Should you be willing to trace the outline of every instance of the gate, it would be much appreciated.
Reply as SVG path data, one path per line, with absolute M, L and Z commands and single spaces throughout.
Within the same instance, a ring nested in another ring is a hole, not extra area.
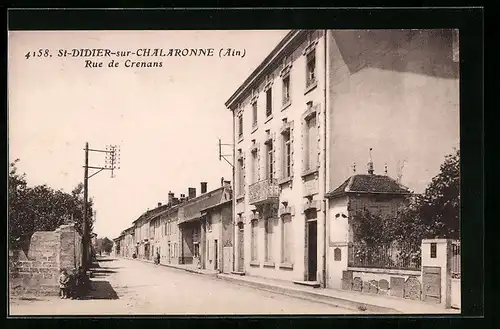
M 424 266 L 422 275 L 423 287 L 423 301 L 428 302 L 440 304 L 441 300 L 441 267 L 428 266 Z
M 461 309 L 461 255 L 460 240 L 452 241 L 451 248 L 451 307 Z

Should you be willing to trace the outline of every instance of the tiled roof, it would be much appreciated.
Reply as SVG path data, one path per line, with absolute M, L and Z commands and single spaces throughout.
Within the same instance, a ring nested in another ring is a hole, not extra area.
M 358 174 L 350 177 L 334 190 L 325 195 L 329 198 L 349 193 L 361 193 L 394 194 L 401 194 L 403 195 L 412 193 L 405 187 L 389 176 L 369 174 Z

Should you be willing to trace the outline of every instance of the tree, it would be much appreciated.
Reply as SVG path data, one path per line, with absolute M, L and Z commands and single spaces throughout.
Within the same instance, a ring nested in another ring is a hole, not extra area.
M 460 196 L 460 186 L 459 165 L 460 155 L 458 149 L 455 153 L 445 156 L 445 160 L 440 167 L 440 173 L 433 177 L 423 195 L 412 195 L 408 204 L 400 209 L 395 217 L 385 217 L 365 211 L 355 214 L 353 222 L 354 240 L 361 242 L 369 246 L 376 246 L 395 242 L 409 246 L 409 249 L 418 249 L 423 238 L 444 238 L 459 239 L 460 235 L 459 226 Z
M 17 159 L 10 164 L 8 194 L 9 216 L 9 242 L 11 246 L 16 245 L 22 238 L 31 234 L 36 231 L 50 231 L 54 230 L 59 226 L 64 223 L 65 218 L 72 217 L 75 222 L 75 227 L 82 234 L 83 210 L 83 185 L 79 184 L 71 193 L 66 193 L 60 190 L 56 191 L 46 185 L 40 185 L 28 188 L 25 174 L 20 175 L 17 171 L 16 164 L 20 161 Z M 92 200 L 90 200 L 88 210 L 88 218 L 92 219 Z M 93 227 L 92 222 L 90 219 L 90 233 Z
M 433 235 L 437 237 L 445 238 L 460 239 L 460 151 L 457 149 L 454 154 L 447 155 L 443 163 L 440 167 L 440 173 L 434 177 L 424 193 L 420 201 L 420 216 L 427 227 L 431 227 Z
M 112 249 L 114 242 L 109 239 L 106 237 L 102 238 L 100 238 L 96 239 L 96 252 L 99 253 L 103 252 L 108 253 L 110 253 Z

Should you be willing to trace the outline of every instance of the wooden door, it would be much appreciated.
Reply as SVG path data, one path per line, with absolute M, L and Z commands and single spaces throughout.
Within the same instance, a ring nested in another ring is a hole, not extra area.
M 239 256 L 238 263 L 238 271 L 240 272 L 244 272 L 244 224 L 240 222 L 238 225 L 238 229 L 239 235 L 238 233 L 239 238 L 238 243 L 238 258 Z

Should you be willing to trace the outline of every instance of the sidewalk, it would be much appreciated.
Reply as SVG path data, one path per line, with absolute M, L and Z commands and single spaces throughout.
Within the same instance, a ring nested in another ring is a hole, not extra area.
M 195 265 L 189 264 L 164 264 L 160 263 L 160 266 L 163 266 L 177 269 L 182 270 L 193 273 L 206 275 L 210 276 L 217 277 L 218 273 L 218 271 L 203 269 L 198 269 Z M 130 258 L 123 258 L 121 259 L 126 259 L 145 262 L 153 264 L 155 263 L 151 260 L 135 258 L 136 259 Z
M 308 287 L 295 284 L 291 282 L 280 280 L 249 276 L 243 276 L 227 274 L 219 274 L 218 278 L 238 284 L 252 287 L 263 290 L 270 291 L 286 295 L 329 304 L 335 306 L 359 311 L 364 309 L 367 313 L 400 314 L 460 314 L 460 310 L 449 309 L 445 309 L 439 306 L 425 303 L 424 302 L 411 300 L 388 296 L 374 295 L 349 291 L 330 289 Z

